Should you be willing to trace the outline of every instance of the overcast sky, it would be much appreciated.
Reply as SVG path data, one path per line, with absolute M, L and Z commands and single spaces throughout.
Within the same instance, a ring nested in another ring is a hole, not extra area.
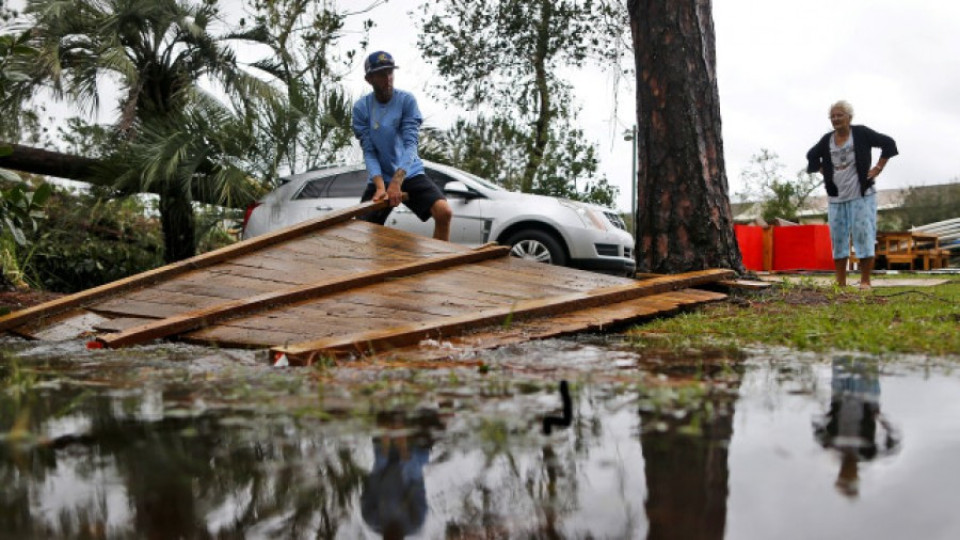
M 777 153 L 791 179 L 805 165 L 804 154 L 831 127 L 827 118 L 829 105 L 839 99 L 849 100 L 855 108 L 854 123 L 861 123 L 894 137 L 902 154 L 891 161 L 879 179 L 879 188 L 944 183 L 960 175 L 960 2 L 944 0 L 807 0 L 803 2 L 739 0 L 714 0 L 713 5 L 718 61 L 718 75 L 726 168 L 732 199 L 741 189 L 740 172 L 762 147 Z M 631 147 L 621 136 L 635 121 L 633 88 L 621 89 L 619 111 L 614 106 L 613 79 L 599 72 L 588 72 L 575 79 L 583 128 L 600 149 L 602 170 L 611 182 L 622 189 L 617 203 L 623 211 L 630 208 Z M 425 94 L 425 87 L 438 82 L 430 67 L 416 57 L 416 18 L 407 15 L 421 0 L 392 0 L 372 13 L 380 28 L 373 33 L 370 48 L 391 50 L 401 68 L 397 71 L 396 86 L 416 92 L 428 123 L 444 128 L 454 116 L 446 104 L 432 102 Z M 359 67 L 349 89 L 357 96 L 366 90 Z
M 879 179 L 879 189 L 949 182 L 960 174 L 960 2 L 947 0 L 807 0 L 803 2 L 739 0 L 713 1 L 724 150 L 731 200 L 742 190 L 740 173 L 763 147 L 778 154 L 790 179 L 805 165 L 804 154 L 830 127 L 827 117 L 829 105 L 839 99 L 849 100 L 855 108 L 854 123 L 863 123 L 896 139 L 901 154 L 890 162 Z M 622 85 L 615 93 L 614 78 L 595 69 L 572 76 L 582 111 L 579 118 L 589 139 L 598 145 L 602 173 L 622 191 L 617 201 L 620 210 L 630 210 L 632 146 L 621 135 L 636 122 L 634 87 Z M 393 52 L 399 66 L 395 85 L 415 92 L 428 124 L 441 128 L 448 127 L 458 112 L 448 104 L 430 99 L 426 90 L 440 83 L 432 68 L 419 58 L 416 48 L 418 17 L 409 15 L 423 0 L 391 0 L 368 15 L 379 25 L 372 34 L 369 51 L 383 49 Z M 358 56 L 357 64 L 346 84 L 355 99 L 369 90 L 362 75 L 362 56 Z M 373 0 L 338 0 L 344 9 L 368 6 Z M 223 0 L 231 11 L 240 11 L 237 6 L 246 0 Z M 349 23 L 355 30 L 367 16 L 353 18 Z M 23 0 L 0 0 L 16 7 Z

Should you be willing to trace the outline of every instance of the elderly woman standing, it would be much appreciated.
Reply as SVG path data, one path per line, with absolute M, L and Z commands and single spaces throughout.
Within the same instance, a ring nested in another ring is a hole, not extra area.
M 841 286 L 846 286 L 846 272 L 850 249 L 851 239 L 859 261 L 861 274 L 860 289 L 870 289 L 870 276 L 874 263 L 877 221 L 876 178 L 883 170 L 889 158 L 898 155 L 896 144 L 892 138 L 862 125 L 851 125 L 854 112 L 850 103 L 840 100 L 829 108 L 829 118 L 834 130 L 826 134 L 807 153 L 808 173 L 820 172 L 823 176 L 825 187 L 829 197 L 828 221 L 830 228 L 837 283 Z M 881 155 L 876 165 L 872 166 L 872 148 L 881 148 Z

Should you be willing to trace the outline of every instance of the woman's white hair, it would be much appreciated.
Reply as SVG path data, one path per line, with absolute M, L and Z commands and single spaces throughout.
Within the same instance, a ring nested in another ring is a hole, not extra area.
M 854 115 L 854 109 L 852 105 L 848 101 L 844 100 L 839 100 L 831 105 L 828 111 L 828 115 L 835 109 L 839 108 L 847 114 L 852 118 Z

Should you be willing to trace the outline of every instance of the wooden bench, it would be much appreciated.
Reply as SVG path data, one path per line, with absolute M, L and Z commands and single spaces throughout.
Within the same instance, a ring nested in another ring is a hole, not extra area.
M 915 242 L 912 234 L 908 231 L 899 231 L 895 232 L 879 232 L 877 235 L 877 247 L 876 252 L 878 257 L 883 256 L 886 262 L 886 266 L 889 270 L 893 265 L 900 265 L 904 264 L 908 265 L 911 272 L 914 268 L 914 263 L 917 256 L 915 252 Z
M 894 265 L 905 264 L 909 266 L 909 270 L 914 270 L 914 264 L 916 257 L 913 253 L 894 253 L 886 255 L 887 266 L 889 270 Z
M 941 248 L 935 250 L 931 250 L 930 259 L 931 257 L 931 267 L 935 269 L 949 268 L 950 264 L 950 250 Z
M 939 247 L 939 235 L 907 231 L 895 231 L 893 232 L 878 232 L 877 237 L 877 256 L 885 259 L 888 270 L 894 265 L 907 265 L 911 271 L 917 266 L 924 270 L 937 269 L 949 265 L 949 252 L 944 257 L 944 250 Z
M 924 270 L 936 269 L 941 267 L 942 256 L 939 244 L 939 236 L 934 234 L 915 232 L 911 232 L 918 256 L 918 260 L 922 263 Z

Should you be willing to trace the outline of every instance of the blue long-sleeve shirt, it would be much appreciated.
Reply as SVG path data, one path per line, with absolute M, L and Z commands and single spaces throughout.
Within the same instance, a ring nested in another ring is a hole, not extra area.
M 382 176 L 387 186 L 396 170 L 402 168 L 406 173 L 406 177 L 413 177 L 424 173 L 423 165 L 417 153 L 420 127 L 423 119 L 414 96 L 409 92 L 395 89 L 391 99 L 387 104 L 380 103 L 372 92 L 360 98 L 355 104 L 353 110 L 353 130 L 362 147 L 369 183 L 376 176 Z

